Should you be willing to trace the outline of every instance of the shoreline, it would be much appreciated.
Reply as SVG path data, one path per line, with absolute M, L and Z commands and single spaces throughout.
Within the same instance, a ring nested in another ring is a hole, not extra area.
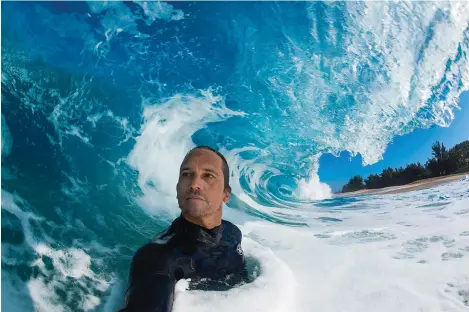
M 452 182 L 469 176 L 469 171 L 464 173 L 454 174 L 450 175 L 419 180 L 404 185 L 387 187 L 383 188 L 375 189 L 365 189 L 353 192 L 341 193 L 334 194 L 334 197 L 344 197 L 360 195 L 368 194 L 369 195 L 395 194 L 418 190 L 428 188 L 442 184 Z

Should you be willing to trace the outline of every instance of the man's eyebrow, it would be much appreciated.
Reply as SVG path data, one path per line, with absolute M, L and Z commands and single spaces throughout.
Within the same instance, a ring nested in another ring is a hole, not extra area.
M 201 170 L 212 173 L 218 176 L 219 174 L 217 172 L 210 168 L 204 168 Z
M 203 171 L 212 173 L 213 174 L 218 176 L 220 174 L 218 173 L 213 169 L 208 167 L 204 167 L 206 168 L 202 168 Z M 189 167 L 181 167 L 180 172 L 184 171 L 189 170 L 187 171 L 193 170 Z

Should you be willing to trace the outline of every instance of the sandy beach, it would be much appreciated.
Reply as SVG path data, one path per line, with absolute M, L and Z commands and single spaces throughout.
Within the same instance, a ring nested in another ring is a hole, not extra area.
M 394 194 L 429 188 L 437 185 L 454 181 L 466 178 L 469 179 L 469 172 L 464 173 L 456 174 L 451 175 L 420 180 L 404 185 L 399 186 L 395 186 L 377 189 L 367 189 L 354 192 L 342 193 L 335 194 L 335 196 L 353 196 L 365 194 Z

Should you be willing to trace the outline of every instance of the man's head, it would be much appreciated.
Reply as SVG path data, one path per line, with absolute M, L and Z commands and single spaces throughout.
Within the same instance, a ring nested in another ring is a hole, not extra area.
M 200 146 L 191 150 L 185 157 L 181 165 L 180 170 L 179 179 L 177 185 L 177 195 L 178 203 L 184 217 L 190 221 L 198 223 L 203 223 L 210 227 L 213 222 L 217 223 L 221 222 L 221 211 L 223 202 L 229 202 L 231 191 L 229 184 L 229 168 L 226 160 L 223 155 L 211 148 L 206 146 Z

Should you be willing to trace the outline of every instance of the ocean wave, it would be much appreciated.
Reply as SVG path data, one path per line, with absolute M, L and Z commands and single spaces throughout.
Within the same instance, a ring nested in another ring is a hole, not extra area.
M 387 310 L 463 311 L 467 290 L 467 180 L 400 195 L 375 195 L 346 198 L 333 197 L 329 187 L 318 177 L 319 159 L 323 153 L 361 155 L 365 165 L 378 162 L 394 137 L 421 128 L 451 125 L 461 92 L 468 89 L 469 5 L 464 2 L 174 2 L 2 3 L 2 256 L 2 284 L 7 285 L 5 306 L 48 311 L 116 310 L 122 300 L 130 258 L 137 247 L 169 224 L 178 211 L 175 195 L 179 164 L 188 150 L 198 144 L 214 146 L 226 156 L 231 169 L 232 196 L 223 216 L 242 227 L 248 255 L 259 260 L 261 275 L 252 283 L 229 292 L 205 294 L 178 289 L 177 309 L 205 310 L 207 302 L 222 304 L 224 309 L 299 311 L 348 309 L 352 311 Z

